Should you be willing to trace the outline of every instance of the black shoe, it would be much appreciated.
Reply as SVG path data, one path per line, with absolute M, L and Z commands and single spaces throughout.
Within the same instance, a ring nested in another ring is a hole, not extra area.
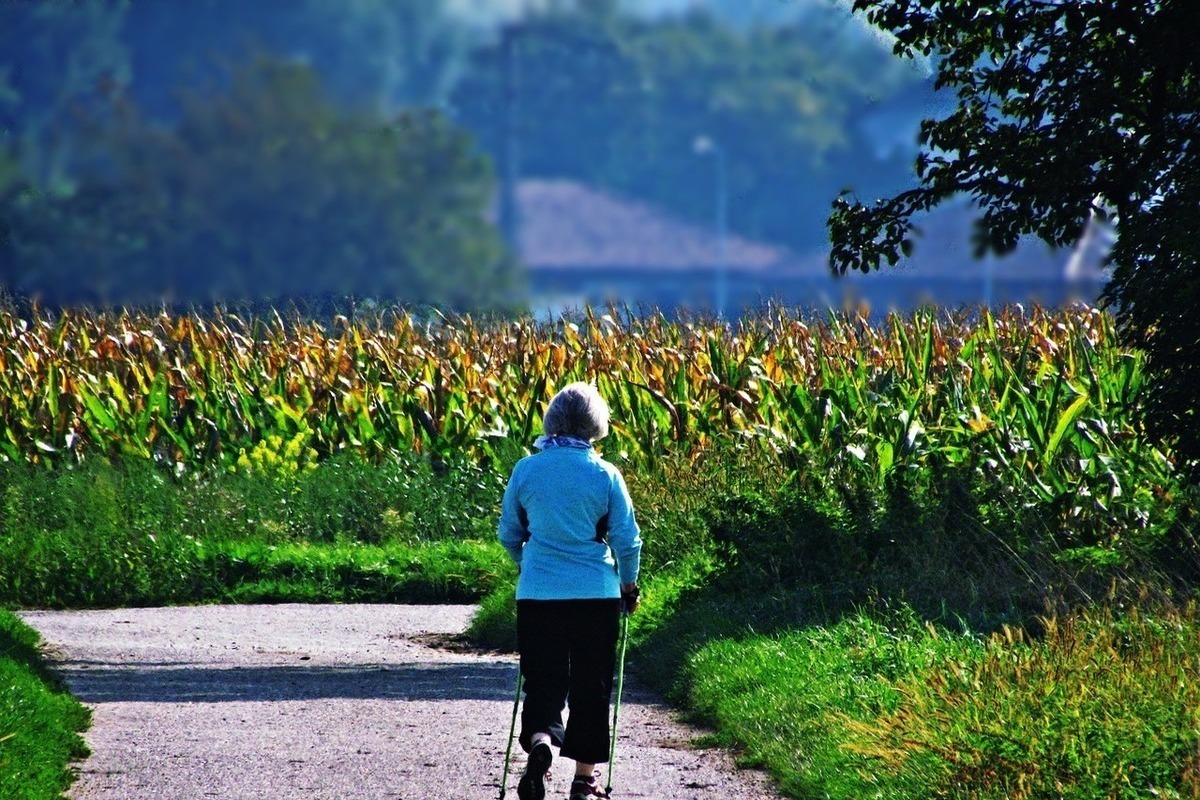
M 545 800 L 545 780 L 553 759 L 553 755 L 549 744 L 541 742 L 536 744 L 531 748 L 525 770 L 518 784 L 517 791 L 519 800 Z

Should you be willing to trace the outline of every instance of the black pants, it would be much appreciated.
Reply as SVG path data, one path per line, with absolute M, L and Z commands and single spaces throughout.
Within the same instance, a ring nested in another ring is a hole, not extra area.
M 548 732 L 563 757 L 586 763 L 607 763 L 609 750 L 609 711 L 619 628 L 620 601 L 616 599 L 523 601 L 517 602 L 517 636 L 525 698 L 522 706 L 520 744 L 528 753 L 533 733 Z M 568 723 L 563 725 L 562 712 L 567 705 L 569 709 Z

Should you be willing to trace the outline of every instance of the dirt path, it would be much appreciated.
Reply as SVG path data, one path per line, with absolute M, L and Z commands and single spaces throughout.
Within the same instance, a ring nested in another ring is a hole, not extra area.
M 56 668 L 76 695 L 94 710 L 93 726 L 85 737 L 93 750 L 69 796 L 83 800 L 196 800 L 207 796 L 233 800 L 423 800 L 498 797 L 517 671 L 512 657 L 461 652 L 433 646 L 438 636 L 463 631 L 474 609 L 468 606 L 224 606 L 73 612 L 25 612 L 20 615 L 44 636 Z M 627 674 L 615 763 L 613 797 L 664 800 L 774 800 L 779 797 L 759 772 L 736 770 L 726 752 L 689 746 L 697 732 L 682 724 Z M 554 766 L 549 797 L 565 797 L 572 765 L 567 761 Z M 506 798 L 514 800 L 522 756 L 516 747 Z

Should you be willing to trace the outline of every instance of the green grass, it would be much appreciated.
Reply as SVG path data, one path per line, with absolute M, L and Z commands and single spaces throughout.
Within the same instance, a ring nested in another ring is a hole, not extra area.
M 49 800 L 59 797 L 75 778 L 67 765 L 71 760 L 84 758 L 89 752 L 79 733 L 87 728 L 91 713 L 73 698 L 46 672 L 37 650 L 39 636 L 9 611 L 0 611 L 0 707 L 0 796 L 8 800 Z
M 462 603 L 478 601 L 490 589 L 509 580 L 516 571 L 497 541 L 438 541 L 422 545 L 328 545 L 297 543 L 276 546 L 253 543 L 229 545 L 205 558 L 205 567 L 211 571 L 214 585 L 222 587 L 219 599 L 234 602 L 363 602 Z
M 494 538 L 495 511 L 501 489 L 494 476 L 470 465 L 439 465 L 416 456 L 374 465 L 347 456 L 286 477 L 220 472 L 180 481 L 152 465 L 135 461 L 112 466 L 100 460 L 71 469 L 47 470 L 20 464 L 0 464 L 0 602 L 17 607 L 106 607 L 237 601 L 466 602 L 483 597 L 511 568 Z
M 982 645 L 972 637 L 924 628 L 912 616 L 896 615 L 880 618 L 861 612 L 828 626 L 804 628 L 774 635 L 715 639 L 698 648 L 688 659 L 683 678 L 687 688 L 687 703 L 696 719 L 716 729 L 718 742 L 738 746 L 741 764 L 768 768 L 789 795 L 804 798 L 858 798 L 871 796 L 861 777 L 867 760 L 845 749 L 847 720 L 870 720 L 901 702 L 897 682 L 928 671 L 933 665 L 970 659 Z
M 847 724 L 846 747 L 870 760 L 862 796 L 875 795 L 906 799 L 1021 800 L 1049 797 L 1080 800 L 1197 797 L 1200 793 L 1200 621 L 1194 606 L 1149 613 L 1135 609 L 1092 608 L 1053 623 L 1036 639 L 1011 630 L 994 635 L 976 658 L 933 665 L 898 682 L 900 702 L 875 718 Z
M 796 591 L 758 595 L 734 590 L 726 576 L 713 575 L 668 600 L 669 612 L 641 622 L 631 657 L 640 675 L 713 732 L 701 740 L 734 748 L 742 765 L 767 768 L 787 795 L 806 800 L 927 800 L 1007 800 L 1195 797 L 1200 789 L 1200 616 L 1195 607 L 1097 605 L 1042 620 L 1033 633 L 1005 627 L 988 636 L 924 621 L 910 607 L 898 604 L 831 615 L 812 592 Z
M 501 583 L 510 579 L 514 569 L 497 542 L 473 540 L 432 542 L 421 544 L 292 543 L 276 544 L 252 541 L 205 544 L 192 541 L 173 544 L 156 539 L 139 552 L 131 549 L 116 554 L 116 563 L 103 563 L 103 554 L 70 549 L 70 542 L 42 543 L 35 558 L 11 569 L 15 581 L 6 594 L 29 606 L 74 608 L 162 605 L 215 602 L 348 602 L 457 603 L 476 602 Z
M 472 619 L 466 632 L 466 637 L 477 646 L 505 652 L 516 652 L 516 627 L 515 578 L 498 586 L 481 600 L 478 608 Z

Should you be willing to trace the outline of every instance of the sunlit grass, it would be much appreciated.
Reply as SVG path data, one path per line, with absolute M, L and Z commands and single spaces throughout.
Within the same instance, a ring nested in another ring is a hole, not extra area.
M 37 651 L 38 635 L 10 612 L 0 610 L 0 796 L 8 800 L 56 800 L 75 778 L 67 765 L 69 761 L 85 757 L 89 751 L 79 735 L 89 724 L 90 712 L 66 692 L 45 670 Z
M 480 598 L 512 569 L 494 537 L 494 507 L 498 501 L 498 485 L 467 465 L 435 476 L 427 460 L 417 459 L 376 466 L 354 459 L 332 459 L 290 481 L 219 471 L 201 480 L 176 481 L 155 466 L 130 462 L 117 467 L 94 460 L 71 469 L 48 471 L 18 464 L 0 465 L 0 603 L 16 606 L 79 607 L 172 604 L 203 602 L 308 600 L 313 601 L 463 602 Z
M 1200 786 L 1200 626 L 1194 606 L 1181 610 L 1096 607 L 1046 621 L 1035 635 L 1007 628 L 988 637 L 921 623 L 909 610 L 858 612 L 820 624 L 804 623 L 802 607 L 758 606 L 759 614 L 743 613 L 754 605 L 708 597 L 670 623 L 671 632 L 651 638 L 639 654 L 652 676 L 662 676 L 659 659 L 678 661 L 673 688 L 695 720 L 709 726 L 713 742 L 734 747 L 742 765 L 767 768 L 789 796 L 806 799 L 855 800 L 859 798 L 987 800 L 1194 797 Z M 776 633 L 756 633 L 755 627 L 781 627 Z
M 846 721 L 845 749 L 867 758 L 864 793 L 897 798 L 962 798 L 966 800 L 1032 800 L 1036 798 L 1179 798 L 1200 796 L 1200 625 L 1194 605 L 1179 611 L 1093 608 L 1067 618 L 1047 621 L 1046 631 L 1035 639 L 1012 629 L 994 635 L 974 658 L 935 663 L 897 682 L 898 701 L 877 717 Z
M 499 584 L 511 579 L 515 569 L 497 541 L 439 541 L 422 545 L 327 545 L 300 543 L 275 546 L 258 543 L 227 545 L 207 558 L 205 567 L 213 572 L 214 584 L 223 588 L 217 599 L 234 602 L 359 602 L 454 603 L 475 602 Z
M 698 719 L 716 728 L 720 742 L 737 745 L 743 764 L 768 768 L 789 794 L 798 797 L 866 798 L 859 775 L 865 760 L 844 749 L 847 720 L 869 720 L 895 706 L 901 699 L 896 683 L 944 664 L 971 660 L 982 646 L 974 637 L 926 629 L 910 616 L 895 614 L 880 619 L 861 612 L 826 626 L 800 628 L 769 636 L 746 635 L 709 641 L 687 660 L 685 674 L 690 708 Z

